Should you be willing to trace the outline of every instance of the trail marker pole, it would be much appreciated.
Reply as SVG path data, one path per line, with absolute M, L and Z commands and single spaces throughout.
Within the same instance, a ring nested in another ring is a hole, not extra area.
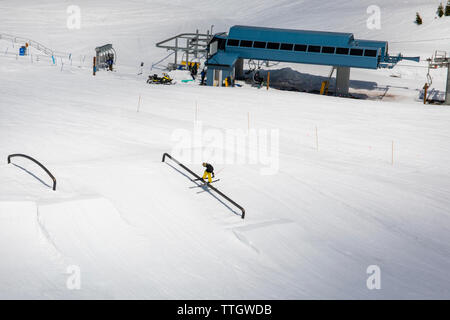
M 316 125 L 315 129 L 316 143 L 316 150 L 319 151 L 319 147 L 318 136 L 318 129 Z
M 138 104 L 137 108 L 137 112 L 139 112 L 141 103 L 141 95 L 139 95 Z
M 424 89 L 424 93 L 423 102 L 425 105 L 427 102 L 427 93 L 429 85 L 427 84 L 425 84 L 423 88 Z
M 267 79 L 267 90 L 269 90 L 270 76 L 270 72 L 268 72 Z
M 391 148 L 392 154 L 391 161 L 391 165 L 394 165 L 394 141 L 392 141 L 392 150 Z
M 198 104 L 196 100 L 195 102 L 195 123 L 199 122 L 198 121 Z

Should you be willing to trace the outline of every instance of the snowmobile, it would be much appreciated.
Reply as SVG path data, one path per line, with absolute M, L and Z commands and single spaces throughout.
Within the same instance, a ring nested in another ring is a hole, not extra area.
M 151 75 L 149 75 L 147 82 L 147 83 L 152 84 L 173 84 L 172 82 L 173 80 L 167 73 L 163 73 L 163 76 L 159 78 L 157 74 Z

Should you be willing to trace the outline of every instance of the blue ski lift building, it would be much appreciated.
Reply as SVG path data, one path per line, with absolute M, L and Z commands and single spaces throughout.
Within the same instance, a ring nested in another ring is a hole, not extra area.
M 419 62 L 419 58 L 412 58 L 400 56 L 388 56 L 388 42 L 384 41 L 358 40 L 350 33 L 324 32 L 317 31 L 295 30 L 245 26 L 232 26 L 227 34 L 218 34 L 214 36 L 209 45 L 209 54 L 206 64 L 208 68 L 206 84 L 211 86 L 216 85 L 220 86 L 225 79 L 229 76 L 232 82 L 243 75 L 243 59 L 273 61 L 331 66 L 337 68 L 336 85 L 336 91 L 340 94 L 348 94 L 350 74 L 350 68 L 363 68 L 367 69 L 390 68 L 403 59 Z

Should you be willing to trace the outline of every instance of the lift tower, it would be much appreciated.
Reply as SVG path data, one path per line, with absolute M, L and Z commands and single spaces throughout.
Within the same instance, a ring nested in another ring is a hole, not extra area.
M 432 69 L 443 68 L 447 67 L 447 79 L 446 84 L 445 99 L 444 104 L 446 105 L 450 105 L 450 57 L 447 57 L 447 53 L 444 51 L 436 51 L 433 57 L 428 59 L 427 60 L 429 64 L 429 70 Z

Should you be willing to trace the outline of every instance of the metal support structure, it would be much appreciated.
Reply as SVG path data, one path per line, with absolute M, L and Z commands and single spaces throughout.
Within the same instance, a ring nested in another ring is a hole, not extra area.
M 350 75 L 350 67 L 337 67 L 336 80 L 336 95 L 340 96 L 344 96 L 348 95 L 349 91 Z
M 198 43 L 199 31 L 197 28 L 196 33 L 195 44 L 194 57 L 197 58 L 198 58 Z
M 172 55 L 175 53 L 176 55 L 176 52 L 172 52 L 170 53 L 165 57 L 158 61 L 154 63 L 152 63 L 151 68 L 152 71 L 154 69 L 152 68 L 157 68 L 158 65 L 167 59 Z
M 445 100 L 444 104 L 449 105 L 450 105 L 450 67 L 448 63 L 447 66 L 447 75 L 446 92 Z
M 168 50 L 172 50 L 175 52 L 175 56 L 173 65 L 169 64 L 169 69 L 177 69 L 181 64 L 178 63 L 178 52 L 182 52 L 182 56 L 185 55 L 186 66 L 188 66 L 189 60 L 190 59 L 189 55 L 193 55 L 194 58 L 191 60 L 197 59 L 203 55 L 207 55 L 207 50 L 209 43 L 212 38 L 212 34 L 209 33 L 209 31 L 205 34 L 200 33 L 197 29 L 195 33 L 182 33 L 172 37 L 159 42 L 156 45 L 156 47 L 163 48 Z M 183 46 L 183 42 L 180 43 L 181 38 L 186 40 L 186 44 L 187 45 Z
M 174 59 L 174 63 L 175 67 L 177 65 L 178 57 L 178 50 L 176 49 L 174 51 L 175 56 Z M 175 48 L 179 48 L 178 47 L 178 38 L 176 38 L 175 41 Z
M 237 60 L 235 66 L 235 79 L 242 80 L 244 77 L 244 72 L 243 68 L 244 64 L 244 59 L 241 58 Z
M 21 154 L 12 154 L 7 157 L 8 164 L 11 163 L 11 158 L 16 157 L 22 157 L 28 159 L 32 161 L 42 168 L 50 177 L 53 181 L 53 190 L 56 190 L 56 179 L 47 168 L 38 161 L 35 159 L 27 155 Z
M 189 69 L 189 39 L 186 39 L 186 52 L 185 50 L 186 58 L 185 57 L 186 64 L 186 69 Z
M 331 81 L 331 79 L 333 75 L 335 70 L 336 70 L 336 66 L 332 66 L 332 67 L 328 76 L 328 83 L 332 82 Z
M 240 218 L 244 219 L 245 217 L 245 209 L 220 191 L 216 188 L 209 184 L 208 187 L 209 188 L 214 191 L 225 199 L 227 200 L 239 209 L 240 209 L 242 213 Z M 167 157 L 176 163 L 185 170 L 195 177 L 195 178 L 203 181 L 203 179 L 198 175 L 190 169 L 184 165 L 167 153 L 164 153 L 162 158 L 162 162 L 165 162 L 166 157 Z
M 450 57 L 448 57 L 446 52 L 442 51 L 436 51 L 432 58 L 428 58 L 427 60 L 429 65 L 428 66 L 428 75 L 427 73 L 428 88 L 431 83 L 431 78 L 429 74 L 430 69 L 445 68 L 447 68 L 447 74 L 446 87 L 445 98 L 443 103 L 446 105 L 450 105 Z

